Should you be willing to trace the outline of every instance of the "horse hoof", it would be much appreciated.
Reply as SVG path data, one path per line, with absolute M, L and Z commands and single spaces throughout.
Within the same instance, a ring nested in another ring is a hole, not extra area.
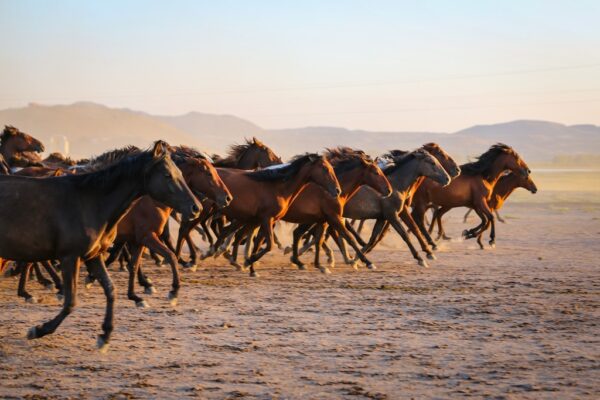
M 436 260 L 438 258 L 432 253 L 428 253 L 427 256 L 428 259 L 432 260 Z
M 370 270 L 375 270 L 378 268 L 373 264 L 367 264 L 367 268 Z
M 156 293 L 156 289 L 152 286 L 148 286 L 147 288 L 146 286 L 144 290 L 145 294 L 151 295 Z
M 285 256 L 286 255 L 292 252 L 292 248 L 289 246 L 287 246 L 284 250 L 283 252 Z
M 194 264 L 190 265 L 184 266 L 184 269 L 192 272 L 196 272 L 198 267 L 196 264 Z
M 38 336 L 37 327 L 33 326 L 35 327 L 30 328 L 27 333 L 27 338 L 28 340 L 32 340 L 38 338 Z
M 435 244 L 431 245 L 432 252 L 433 251 L 437 251 L 438 249 L 438 248 L 437 244 Z
M 251 271 L 249 276 L 253 278 L 258 278 L 261 276 L 255 271 Z
M 305 265 L 303 264 L 297 264 L 298 270 L 305 270 L 307 269 Z
M 36 298 L 32 296 L 26 299 L 27 304 L 28 303 L 33 304 L 39 303 L 38 302 L 37 298 Z
M 108 351 L 109 345 L 108 341 L 107 341 L 100 336 L 98 336 L 97 343 L 97 347 L 99 352 L 103 354 L 104 354 Z
M 330 272 L 329 268 L 325 267 L 318 267 L 321 273 L 326 274 L 331 274 L 331 270 Z
M 424 260 L 422 260 L 422 259 L 418 261 L 418 265 L 420 265 L 420 266 L 425 268 L 429 268 L 429 267 L 428 263 Z
M 149 304 L 144 300 L 142 300 L 135 303 L 138 308 L 149 308 Z
M 495 242 L 490 242 L 489 245 L 491 249 L 492 247 L 492 249 L 496 247 L 496 246 Z
M 58 301 L 63 301 L 64 299 L 64 295 L 59 293 L 58 294 L 57 292 L 56 297 Z
M 178 298 L 176 297 L 171 297 L 171 294 L 169 294 L 168 299 L 169 297 L 169 302 L 170 306 L 175 307 L 177 306 L 178 302 Z
M 468 238 L 469 232 L 468 230 L 464 230 L 462 233 L 462 236 L 466 238 Z
M 55 288 L 53 283 L 49 283 L 44 285 L 45 289 L 50 290 L 54 290 Z

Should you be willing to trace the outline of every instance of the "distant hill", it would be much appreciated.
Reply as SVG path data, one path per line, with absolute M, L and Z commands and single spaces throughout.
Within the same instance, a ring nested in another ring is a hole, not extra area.
M 0 111 L 0 124 L 12 124 L 42 140 L 51 152 L 54 147 L 60 150 L 61 136 L 67 137 L 70 147 L 70 154 L 74 157 L 86 157 L 110 149 L 130 144 L 146 147 L 155 139 L 163 139 L 173 144 L 186 144 L 198 147 L 204 150 L 222 153 L 233 143 L 240 143 L 247 137 L 257 136 L 274 149 L 276 153 L 286 157 L 305 151 L 319 151 L 326 147 L 344 145 L 363 149 L 373 155 L 392 149 L 412 149 L 431 141 L 437 142 L 457 159 L 463 161 L 484 151 L 493 143 L 503 142 L 513 146 L 529 163 L 550 162 L 564 155 L 586 155 L 588 160 L 595 160 L 594 155 L 600 155 L 600 127 L 593 125 L 577 125 L 569 126 L 552 122 L 523 120 L 487 125 L 478 125 L 453 133 L 415 132 L 374 132 L 333 127 L 311 127 L 271 130 L 264 129 L 249 121 L 230 115 L 217 115 L 194 112 L 178 116 L 157 116 L 127 109 L 116 109 L 93 103 L 82 102 L 69 105 L 49 106 L 34 104 L 21 108 Z
M 78 158 L 98 154 L 106 150 L 131 144 L 143 147 L 149 146 L 154 140 L 163 139 L 170 143 L 183 143 L 198 144 L 193 136 L 157 118 L 127 110 L 109 108 L 98 104 L 82 102 L 69 105 L 48 106 L 33 104 L 23 108 L 0 110 L 0 126 L 11 124 L 41 140 L 46 146 L 48 151 L 58 150 L 62 152 L 62 147 L 58 145 L 52 146 L 52 142 L 61 142 L 61 137 L 65 136 L 68 140 L 71 155 Z

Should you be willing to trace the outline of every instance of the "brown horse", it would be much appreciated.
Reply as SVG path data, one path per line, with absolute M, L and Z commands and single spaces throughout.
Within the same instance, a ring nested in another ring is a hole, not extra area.
M 363 184 L 367 186 L 384 198 L 392 195 L 392 187 L 379 167 L 362 152 L 346 148 L 329 149 L 325 156 L 331 163 L 341 188 L 341 195 L 336 198 L 327 195 L 321 187 L 310 183 L 305 190 L 296 198 L 283 218 L 284 221 L 300 224 L 293 232 L 293 241 L 291 261 L 301 269 L 305 269 L 304 264 L 298 259 L 298 245 L 301 238 L 308 230 L 316 224 L 315 237 L 315 266 L 325 273 L 329 273 L 329 269 L 320 265 L 319 255 L 323 240 L 323 234 L 326 224 L 351 245 L 359 257 L 371 270 L 375 267 L 365 256 L 354 239 L 346 228 L 343 216 L 343 211 L 346 204 Z
M 265 248 L 258 249 L 245 261 L 245 265 L 250 267 L 250 276 L 258 277 L 253 264 L 271 250 L 274 241 L 273 236 L 273 229 L 274 223 L 284 217 L 291 204 L 306 187 L 311 182 L 324 188 L 327 194 L 332 197 L 338 197 L 341 191 L 331 164 L 322 156 L 315 154 L 307 154 L 294 158 L 290 163 L 269 167 L 258 171 L 250 172 L 243 170 L 217 168 L 219 174 L 233 195 L 233 200 L 230 205 L 222 210 L 223 214 L 231 221 L 230 225 L 224 229 L 215 246 L 217 250 L 211 254 L 217 256 L 226 251 L 238 230 L 242 227 L 250 232 L 259 227 L 256 244 L 260 244 L 264 239 L 265 243 Z
M 160 237 L 171 213 L 172 208 L 155 200 L 148 196 L 144 196 L 135 204 L 118 225 L 116 243 L 128 243 L 131 254 L 129 268 L 128 298 L 136 303 L 140 307 L 146 307 L 147 303 L 134 292 L 134 280 L 137 275 L 141 283 L 145 288 L 147 293 L 155 293 L 151 283 L 141 271 L 140 263 L 141 257 L 146 247 L 162 256 L 170 265 L 173 276 L 172 289 L 168 294 L 172 305 L 176 305 L 180 283 L 177 267 L 177 259 L 175 255 L 163 242 Z M 215 203 L 220 208 L 227 206 L 231 201 L 231 195 L 218 175 L 214 167 L 205 159 L 182 156 L 175 152 L 172 156 L 176 164 L 182 172 L 184 179 L 192 192 L 198 196 L 206 197 Z
M 213 225 L 216 229 L 222 227 L 222 217 L 218 217 L 215 213 L 217 210 L 213 202 L 207 199 L 203 203 L 204 208 L 201 214 L 197 219 L 190 221 L 184 221 L 180 223 L 179 231 L 175 251 L 179 260 L 184 266 L 192 269 L 196 268 L 198 260 L 198 253 L 192 241 L 190 234 L 193 229 L 200 224 L 211 248 L 213 249 L 215 241 L 209 228 L 209 219 L 214 218 L 215 220 Z M 216 160 L 213 165 L 222 168 L 228 168 L 252 170 L 259 168 L 263 168 L 282 163 L 281 158 L 274 153 L 270 148 L 254 137 L 252 140 L 246 140 L 245 144 L 231 146 L 228 156 L 226 158 Z M 180 258 L 183 239 L 188 243 L 190 260 L 185 262 Z M 276 236 L 274 236 L 274 239 L 279 246 Z
M 422 149 L 411 152 L 395 152 L 391 165 L 385 167 L 383 171 L 394 189 L 394 193 L 389 197 L 383 199 L 369 187 L 363 186 L 353 198 L 349 201 L 344 210 L 344 214 L 346 218 L 359 220 L 374 219 L 381 222 L 377 229 L 382 229 L 386 221 L 392 226 L 407 244 L 413 256 L 421 266 L 427 266 L 426 261 L 421 257 L 412 244 L 398 216 L 410 194 L 410 189 L 420 177 L 427 177 L 446 186 L 450 181 L 450 177 L 437 160 L 428 152 Z M 346 257 L 344 241 L 338 241 L 342 254 Z M 379 232 L 374 232 L 372 240 L 379 236 Z M 366 251 L 373 243 L 369 243 L 362 251 Z
M 11 167 L 41 166 L 41 158 L 36 154 L 45 150 L 41 142 L 30 135 L 21 131 L 13 126 L 7 125 L 0 135 L 0 153 L 6 162 Z
M 461 174 L 446 187 L 442 187 L 432 182 L 424 182 L 416 193 L 413 199 L 413 208 L 412 215 L 422 232 L 426 230 L 424 224 L 424 214 L 430 204 L 446 208 L 451 208 L 463 206 L 467 206 L 474 209 L 483 221 L 480 225 L 464 232 L 465 238 L 472 238 L 477 236 L 479 232 L 489 221 L 491 225 L 490 245 L 494 245 L 495 233 L 494 216 L 488 205 L 494 186 L 503 173 L 508 170 L 526 177 L 530 172 L 528 166 L 514 150 L 509 146 L 500 143 L 490 147 L 485 153 L 478 157 L 477 161 L 461 165 Z
M 117 224 L 137 199 L 146 194 L 179 210 L 188 218 L 199 212 L 199 205 L 183 179 L 181 173 L 171 160 L 165 142 L 155 142 L 153 149 L 128 158 L 105 169 L 92 173 L 40 179 L 0 175 L 0 258 L 31 262 L 60 259 L 65 289 L 64 307 L 56 317 L 42 325 L 31 328 L 27 335 L 30 340 L 53 333 L 62 322 L 73 310 L 76 303 L 77 283 L 81 261 L 85 261 L 87 266 L 100 281 L 104 290 L 107 302 L 102 335 L 97 339 L 100 349 L 105 349 L 113 329 L 114 288 L 101 256 L 114 240 Z
M 537 188 L 530 175 L 526 176 L 509 172 L 498 179 L 493 189 L 492 195 L 488 201 L 488 205 L 489 209 L 495 212 L 501 208 L 506 200 L 512 193 L 516 189 L 520 187 L 529 191 L 533 194 L 537 193 Z M 431 232 L 435 223 L 437 222 L 438 228 L 438 239 L 442 238 L 449 239 L 445 234 L 442 223 L 442 216 L 452 208 L 441 207 L 435 211 L 429 230 Z M 483 233 L 489 228 L 491 221 L 487 221 L 487 223 L 477 236 L 477 242 L 482 250 L 484 247 L 481 241 Z

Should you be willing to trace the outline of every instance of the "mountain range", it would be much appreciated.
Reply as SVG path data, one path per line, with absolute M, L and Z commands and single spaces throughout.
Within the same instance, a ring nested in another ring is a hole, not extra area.
M 478 125 L 452 133 L 432 132 L 379 132 L 347 129 L 338 127 L 307 127 L 288 129 L 266 129 L 237 116 L 208 114 L 193 112 L 178 116 L 158 116 L 128 109 L 117 109 L 90 102 L 80 102 L 68 105 L 50 105 L 30 104 L 26 107 L 0 110 L 0 125 L 13 125 L 45 142 L 48 151 L 66 151 L 73 157 L 86 157 L 114 148 L 130 144 L 146 148 L 153 140 L 163 139 L 172 144 L 187 144 L 211 152 L 224 153 L 231 144 L 243 142 L 244 138 L 258 137 L 284 157 L 307 151 L 318 151 L 326 147 L 344 145 L 362 149 L 375 155 L 391 149 L 412 149 L 431 141 L 437 142 L 458 160 L 465 160 L 479 154 L 496 142 L 511 144 L 528 162 L 548 162 L 561 155 L 600 155 L 600 126 L 590 125 L 568 125 L 545 121 L 523 120 L 487 125 Z

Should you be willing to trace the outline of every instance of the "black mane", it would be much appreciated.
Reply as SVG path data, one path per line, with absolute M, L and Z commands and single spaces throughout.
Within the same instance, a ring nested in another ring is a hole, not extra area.
M 306 154 L 297 156 L 291 160 L 290 164 L 279 168 L 267 168 L 260 170 L 250 172 L 246 172 L 246 175 L 255 180 L 260 181 L 280 181 L 284 182 L 295 176 L 298 172 L 306 163 L 315 161 L 322 157 L 315 153 Z
M 325 156 L 332 165 L 333 168 L 336 175 L 344 173 L 372 161 L 368 155 L 361 150 L 357 150 L 347 147 L 338 147 L 336 148 L 330 148 L 326 149 Z
M 467 163 L 460 166 L 462 174 L 474 176 L 475 175 L 480 175 L 487 179 L 490 178 L 491 168 L 495 160 L 502 154 L 511 154 L 518 158 L 519 158 L 518 154 L 508 145 L 501 143 L 497 143 L 489 148 L 486 152 L 479 156 L 476 161 Z

